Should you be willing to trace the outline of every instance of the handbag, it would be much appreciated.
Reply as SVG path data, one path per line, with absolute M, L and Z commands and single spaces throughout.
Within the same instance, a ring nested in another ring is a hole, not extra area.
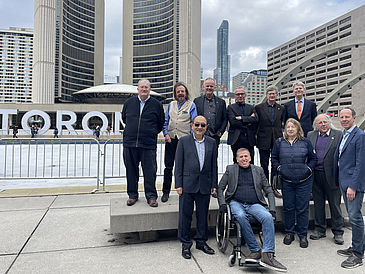
M 282 177 L 279 173 L 278 170 L 276 174 L 273 178 L 272 187 L 274 190 L 281 189 L 282 189 Z M 280 154 L 281 142 L 281 138 L 279 138 L 279 162 L 280 160 Z

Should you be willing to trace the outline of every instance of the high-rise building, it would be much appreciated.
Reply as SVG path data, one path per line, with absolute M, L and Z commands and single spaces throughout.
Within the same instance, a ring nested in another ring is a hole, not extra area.
M 56 102 L 75 102 L 78 97 L 73 97 L 73 93 L 92 86 L 103 84 L 104 68 L 104 22 L 105 4 L 104 0 L 55 0 L 51 1 L 43 0 L 35 0 L 34 23 L 34 55 L 32 99 L 33 103 L 52 104 Z
M 173 86 L 178 81 L 182 81 L 186 83 L 193 97 L 198 95 L 199 91 L 200 75 L 201 29 L 201 0 L 156 0 L 152 1 L 130 0 L 124 0 L 123 5 L 123 60 L 122 83 L 127 84 L 136 85 L 141 78 L 145 78 L 150 81 L 152 90 L 162 94 L 169 100 L 173 100 Z
M 243 86 L 243 84 L 245 80 L 249 74 L 249 72 L 241 72 L 236 75 L 232 77 L 232 92 L 233 92 L 238 88 L 241 86 Z
M 255 105 L 259 104 L 262 97 L 265 96 L 266 92 L 267 82 L 267 70 L 261 69 L 259 70 L 254 70 L 250 72 L 246 78 L 243 83 L 247 96 L 246 97 L 246 102 L 249 104 Z
M 17 28 L 10 27 L 9 30 L 0 30 L 0 103 L 32 103 L 32 71 L 33 49 L 33 29 Z
M 228 54 L 229 36 L 229 24 L 227 20 L 223 20 L 217 32 L 217 66 L 214 70 L 214 77 L 216 84 L 227 85 L 227 91 L 230 92 L 230 55 Z
M 268 84 L 271 84 L 290 68 L 294 66 L 304 58 L 310 55 L 322 54 L 321 58 L 311 61 L 309 65 L 305 66 L 300 65 L 298 73 L 290 74 L 290 81 L 283 83 L 278 101 L 282 104 L 294 98 L 292 90 L 292 83 L 296 80 L 302 81 L 306 86 L 306 91 L 304 95 L 306 98 L 313 101 L 318 105 L 336 88 L 349 79 L 365 71 L 365 5 L 360 7 L 303 34 L 269 51 L 267 56 L 268 60 Z M 357 84 L 351 85 L 346 85 L 347 89 L 335 100 L 331 101 L 330 106 L 326 111 L 336 114 L 345 106 L 352 106 L 359 115 L 363 115 L 365 109 L 364 84 L 364 80 L 360 80 Z M 330 46 L 331 52 L 327 54 L 324 50 L 326 46 Z M 352 44 L 348 43 L 353 40 Z

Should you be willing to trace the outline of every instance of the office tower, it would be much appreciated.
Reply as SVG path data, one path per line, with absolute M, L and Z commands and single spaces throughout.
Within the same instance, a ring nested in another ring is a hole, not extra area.
M 249 72 L 241 72 L 236 75 L 232 77 L 232 92 L 233 92 L 238 88 L 243 85 L 244 80 L 246 79 L 249 74 Z
M 265 96 L 266 92 L 267 82 L 267 70 L 261 69 L 259 70 L 254 70 L 249 73 L 243 83 L 242 86 L 244 86 L 246 94 L 247 94 L 246 98 L 246 102 L 249 104 L 255 105 L 259 104 L 262 97 Z
M 325 97 L 347 80 L 365 71 L 365 48 L 364 44 L 365 38 L 365 5 L 356 9 L 311 30 L 269 51 L 267 56 L 268 60 L 268 84 L 272 84 L 283 73 L 296 64 L 302 59 L 311 54 L 321 54 L 326 46 L 331 46 L 338 49 L 330 53 L 304 67 L 300 68 L 299 72 L 290 76 L 290 81 L 283 83 L 278 101 L 282 104 L 294 98 L 292 91 L 292 83 L 296 80 L 302 81 L 306 86 L 306 91 L 303 95 L 308 99 L 314 101 L 317 105 L 321 104 Z M 349 86 L 346 91 L 335 100 L 330 103 L 330 107 L 325 111 L 337 114 L 345 106 L 352 106 L 358 114 L 362 115 L 365 109 L 364 84 L 364 79 L 358 83 Z M 348 44 L 356 39 L 356 43 Z
M 72 96 L 74 92 L 96 85 L 103 84 L 104 68 L 104 0 L 35 0 L 34 23 L 34 56 L 33 79 L 32 99 L 34 103 L 52 104 L 56 102 L 74 102 L 78 99 Z
M 164 95 L 167 100 L 173 100 L 173 86 L 178 81 L 182 81 L 186 83 L 192 96 L 197 96 L 199 92 L 200 68 L 201 36 L 201 0 L 156 0 L 152 1 L 126 0 L 123 3 L 123 61 L 122 82 L 125 84 L 137 85 L 140 78 L 147 78 L 151 83 L 152 90 Z
M 0 30 L 0 103 L 32 103 L 32 71 L 33 49 L 33 29 L 17 28 L 10 27 L 9 30 Z
M 214 70 L 214 79 L 216 80 L 216 84 L 227 85 L 227 91 L 230 92 L 230 55 L 228 54 L 229 36 L 229 24 L 227 20 L 223 20 L 217 32 L 217 66 Z

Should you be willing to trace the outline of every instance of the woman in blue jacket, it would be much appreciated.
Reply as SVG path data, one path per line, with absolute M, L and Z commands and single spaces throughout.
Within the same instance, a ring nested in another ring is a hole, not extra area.
M 272 152 L 272 159 L 273 169 L 281 175 L 283 180 L 282 192 L 283 198 L 283 209 L 286 235 L 283 240 L 284 244 L 289 245 L 294 241 L 295 230 L 300 240 L 300 247 L 304 248 L 308 247 L 307 235 L 309 220 L 309 204 L 312 187 L 314 166 L 318 160 L 311 143 L 308 139 L 304 138 L 304 134 L 300 124 L 297 120 L 291 118 L 286 121 L 284 136 L 275 141 Z M 298 222 L 295 229 L 295 217 Z

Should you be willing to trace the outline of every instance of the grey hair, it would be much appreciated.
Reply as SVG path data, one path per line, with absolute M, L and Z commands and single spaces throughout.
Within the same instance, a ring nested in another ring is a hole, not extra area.
M 151 87 L 150 81 L 147 79 L 143 78 L 139 80 L 138 83 L 138 87 L 142 81 L 144 81 L 148 82 L 149 87 Z
M 332 117 L 327 114 L 320 114 L 316 116 L 313 123 L 313 128 L 316 128 L 316 120 L 318 116 L 323 115 L 329 120 L 330 124 L 330 129 L 338 130 L 337 129 L 333 124 L 332 121 Z
M 297 86 L 302 86 L 304 90 L 306 89 L 305 86 L 306 85 L 302 82 L 298 80 L 297 79 L 294 83 L 293 81 L 292 88 L 294 91 L 294 87 Z
M 268 93 L 268 92 L 272 91 L 276 91 L 276 94 L 278 94 L 278 88 L 276 86 L 272 85 L 268 87 L 267 86 L 266 93 L 267 95 Z

